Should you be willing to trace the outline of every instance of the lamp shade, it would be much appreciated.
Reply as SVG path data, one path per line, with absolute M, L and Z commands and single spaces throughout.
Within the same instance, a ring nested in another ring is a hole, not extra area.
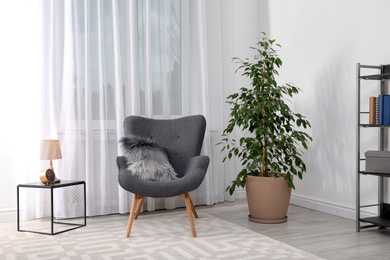
M 59 140 L 41 140 L 40 159 L 43 160 L 49 160 L 62 159 L 60 144 Z

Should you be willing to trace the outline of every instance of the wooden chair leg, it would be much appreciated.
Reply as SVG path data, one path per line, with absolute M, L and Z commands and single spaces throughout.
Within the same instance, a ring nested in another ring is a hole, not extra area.
M 129 218 L 128 224 L 127 228 L 126 237 L 129 237 L 130 235 L 131 230 L 133 222 L 135 218 L 136 214 L 135 214 L 136 212 L 137 204 L 139 197 L 138 195 L 134 194 L 131 208 Z
M 192 212 L 195 218 L 198 218 L 198 216 L 192 201 L 190 196 L 188 196 L 191 203 L 191 206 Z
M 192 203 L 191 199 L 188 193 L 186 193 L 181 196 L 184 198 L 186 206 L 188 216 L 190 223 L 192 234 L 193 237 L 196 237 L 196 232 L 194 222 L 194 216 L 193 218 L 194 210 L 195 210 Z M 196 215 L 196 210 L 195 213 Z
M 135 215 L 135 219 L 137 219 L 139 215 L 141 209 L 144 201 L 144 197 L 142 196 L 138 196 L 138 198 L 140 198 L 139 204 L 138 204 Z

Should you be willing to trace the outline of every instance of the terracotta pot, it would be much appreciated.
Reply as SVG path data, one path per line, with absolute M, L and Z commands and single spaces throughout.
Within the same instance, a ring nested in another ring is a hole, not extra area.
M 287 221 L 287 212 L 291 195 L 291 188 L 289 188 L 286 180 L 282 177 L 278 178 L 269 177 L 247 176 L 246 187 L 247 200 L 250 214 L 249 216 L 249 220 L 261 223 L 282 223 Z

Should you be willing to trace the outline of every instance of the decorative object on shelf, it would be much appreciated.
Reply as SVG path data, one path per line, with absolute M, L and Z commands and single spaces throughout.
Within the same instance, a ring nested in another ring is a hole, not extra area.
M 369 150 L 365 152 L 366 162 L 366 171 L 368 172 L 389 173 L 390 173 L 390 151 L 379 151 Z
M 239 64 L 238 70 L 242 70 L 244 76 L 249 78 L 251 82 L 249 86 L 241 88 L 238 93 L 234 93 L 227 97 L 227 103 L 231 105 L 230 119 L 219 144 L 223 145 L 222 151 L 226 151 L 227 155 L 223 161 L 236 157 L 241 161 L 243 168 L 227 189 L 232 194 L 236 187 L 246 187 L 248 203 L 250 213 L 249 220 L 264 223 L 281 223 L 287 220 L 286 216 L 292 188 L 294 189 L 293 178 L 295 174 L 300 180 L 307 167 L 302 159 L 302 150 L 308 148 L 308 142 L 312 140 L 307 132 L 296 130 L 301 127 L 306 128 L 311 128 L 309 121 L 302 115 L 291 110 L 288 104 L 290 98 L 301 90 L 292 84 L 279 85 L 276 80 L 282 62 L 277 53 L 276 49 L 281 47 L 274 40 L 268 39 L 264 34 L 263 38 L 257 42 L 257 46 L 250 48 L 256 52 L 252 59 L 233 58 L 233 61 Z M 231 135 L 236 129 L 242 131 L 244 135 L 236 141 Z M 265 185 L 269 188 L 266 195 L 260 196 L 257 191 L 262 190 Z M 278 193 L 277 188 L 269 185 L 279 184 L 281 179 L 284 186 Z M 283 207 L 271 216 L 270 211 Z M 277 201 L 273 200 L 283 195 L 288 196 Z M 252 206 L 264 207 L 262 210 L 253 209 Z M 273 201 L 269 207 L 260 205 L 268 205 L 271 197 Z M 257 185 L 262 179 L 266 184 Z M 252 197 L 256 201 L 249 201 Z
M 41 160 L 50 160 L 50 168 L 41 171 L 40 179 L 43 184 L 50 184 L 60 182 L 60 181 L 61 180 L 56 178 L 53 166 L 52 160 L 61 159 L 62 159 L 60 144 L 59 140 L 45 139 L 46 140 L 41 140 L 40 159 Z

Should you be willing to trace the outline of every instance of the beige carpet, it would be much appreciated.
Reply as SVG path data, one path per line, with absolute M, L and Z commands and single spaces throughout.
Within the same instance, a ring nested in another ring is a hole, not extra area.
M 151 214 L 142 214 L 134 223 L 131 238 L 125 238 L 125 233 L 128 215 L 116 215 L 88 218 L 87 226 L 54 236 L 36 234 L 28 232 L 16 232 L 16 223 L 0 223 L 0 259 L 92 259 L 184 259 L 316 259 L 320 258 L 280 242 L 212 216 L 199 212 L 199 218 L 195 220 L 198 237 L 192 238 L 186 212 L 168 212 L 164 211 Z M 28 228 L 49 227 L 49 221 L 34 221 L 21 224 Z

